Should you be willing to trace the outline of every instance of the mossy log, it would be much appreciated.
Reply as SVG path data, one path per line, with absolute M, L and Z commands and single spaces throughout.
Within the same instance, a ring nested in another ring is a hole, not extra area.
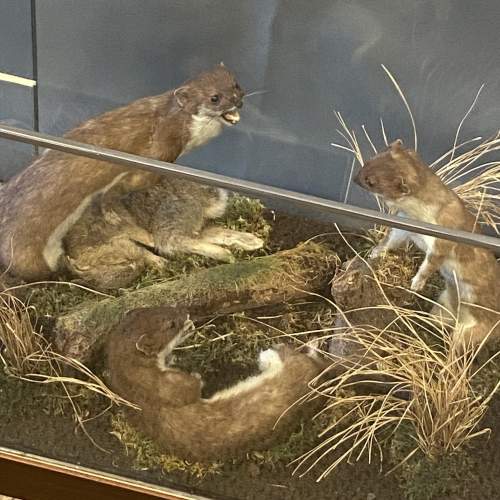
M 303 297 L 309 292 L 321 290 L 326 287 L 335 271 L 339 258 L 324 246 L 309 242 L 290 250 L 282 251 L 272 255 L 235 263 L 222 265 L 194 272 L 179 279 L 156 284 L 127 293 L 121 296 L 83 304 L 71 312 L 56 319 L 54 338 L 56 347 L 61 353 L 83 361 L 87 360 L 95 349 L 104 341 L 108 333 L 123 317 L 126 312 L 137 308 L 151 306 L 166 306 L 187 309 L 194 321 L 205 318 L 293 300 Z
M 357 256 L 343 263 L 332 280 L 331 293 L 336 304 L 345 314 L 346 319 L 353 325 L 369 325 L 382 330 L 397 317 L 390 307 L 410 307 L 417 303 L 417 297 L 409 291 L 411 280 L 418 267 L 418 258 L 406 252 L 389 253 L 384 256 L 365 260 Z
M 336 328 L 346 327 L 344 330 L 337 330 L 337 334 L 330 344 L 329 349 L 331 353 L 344 360 L 347 365 L 352 361 L 357 362 L 362 358 L 366 363 L 367 357 L 366 349 L 360 348 L 356 341 L 356 327 L 381 332 L 388 328 L 400 328 L 404 326 L 398 320 L 398 309 L 418 309 L 426 306 L 416 294 L 410 291 L 411 281 L 417 271 L 421 257 L 403 250 L 398 252 L 391 252 L 382 257 L 363 259 L 358 256 L 343 263 L 338 269 L 332 281 L 331 292 L 335 304 L 343 314 L 338 316 Z M 421 294 L 432 296 L 435 283 L 429 282 Z

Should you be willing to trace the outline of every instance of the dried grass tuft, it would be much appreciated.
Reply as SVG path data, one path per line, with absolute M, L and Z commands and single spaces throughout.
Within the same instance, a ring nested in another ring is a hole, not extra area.
M 330 422 L 320 434 L 321 443 L 294 461 L 296 473 L 302 476 L 319 466 L 322 470 L 317 481 L 324 478 L 343 462 L 357 462 L 364 456 L 371 463 L 377 456 L 381 464 L 384 457 L 384 445 L 404 429 L 413 445 L 409 452 L 390 472 L 421 451 L 431 462 L 450 455 L 464 448 L 466 443 L 490 431 L 478 428 L 492 398 L 500 386 L 498 378 L 487 391 L 477 381 L 484 369 L 498 356 L 499 352 L 478 363 L 478 353 L 487 341 L 487 336 L 478 347 L 465 346 L 463 351 L 458 351 L 452 333 L 457 327 L 457 320 L 452 311 L 442 310 L 449 319 L 446 324 L 440 315 L 393 304 L 383 290 L 393 287 L 403 289 L 432 305 L 436 303 L 393 282 L 392 277 L 373 271 L 372 277 L 386 298 L 385 303 L 368 308 L 380 313 L 389 311 L 395 319 L 384 328 L 377 328 L 372 325 L 356 325 L 349 322 L 350 311 L 342 311 L 337 304 L 331 304 L 346 323 L 344 328 L 326 328 L 324 338 L 332 345 L 345 345 L 341 352 L 324 349 L 322 354 L 332 360 L 326 375 L 316 380 L 304 401 L 324 397 L 329 402 L 314 418 L 332 415 Z M 383 387 L 383 393 L 375 391 L 367 392 L 367 388 Z
M 491 138 L 484 140 L 469 150 L 454 157 L 455 146 L 442 157 L 438 159 L 431 165 L 446 185 L 450 186 L 466 204 L 471 212 L 477 214 L 478 222 L 491 227 L 496 233 L 500 235 L 500 160 L 490 161 L 484 161 L 485 157 L 500 150 L 500 132 Z
M 58 386 L 70 404 L 77 422 L 92 442 L 92 438 L 87 433 L 84 426 L 88 414 L 81 408 L 78 400 L 82 395 L 81 391 L 85 390 L 89 394 L 99 395 L 105 398 L 110 402 L 108 408 L 115 404 L 136 407 L 111 391 L 101 379 L 88 368 L 77 360 L 62 355 L 54 351 L 46 338 L 34 329 L 33 324 L 34 308 L 27 305 L 12 293 L 12 289 L 6 288 L 0 292 L 0 360 L 6 373 L 13 377 L 27 382 Z
M 8 368 L 11 372 L 19 375 L 31 371 L 34 367 L 31 357 L 35 352 L 39 351 L 41 338 L 33 329 L 29 309 L 21 300 L 11 294 L 7 290 L 0 292 L 0 359 L 6 368 Z
M 298 459 L 296 471 L 304 475 L 330 456 L 334 457 L 317 479 L 322 480 L 343 462 L 359 461 L 365 455 L 371 463 L 376 454 L 383 461 L 383 443 L 391 438 L 404 424 L 415 444 L 413 448 L 399 465 L 406 461 L 420 449 L 431 461 L 455 452 L 471 440 L 487 433 L 489 429 L 478 430 L 478 426 L 486 411 L 489 403 L 499 386 L 500 382 L 487 394 L 478 393 L 473 388 L 473 381 L 492 358 L 478 368 L 472 367 L 477 352 L 471 348 L 461 355 L 451 348 L 452 344 L 449 334 L 444 335 L 444 346 L 442 350 L 437 350 L 415 331 L 410 334 L 391 328 L 383 332 L 375 329 L 361 329 L 351 330 L 348 335 L 340 334 L 344 342 L 349 338 L 356 343 L 356 348 L 362 347 L 370 355 L 363 362 L 347 367 L 344 373 L 319 385 L 309 397 L 326 396 L 330 402 L 321 413 L 343 410 L 342 417 L 333 421 L 321 433 L 322 443 Z M 419 313 L 397 310 L 409 324 L 427 328 L 431 317 Z M 382 376 L 388 389 L 386 394 L 363 394 L 362 390 L 367 384 L 380 385 Z

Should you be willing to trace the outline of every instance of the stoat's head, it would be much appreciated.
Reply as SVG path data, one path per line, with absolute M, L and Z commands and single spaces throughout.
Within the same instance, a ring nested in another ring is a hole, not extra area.
M 402 140 L 397 140 L 391 143 L 387 150 L 378 154 L 366 162 L 357 175 L 354 180 L 355 183 L 369 191 L 382 196 L 387 201 L 397 203 L 414 194 L 421 186 L 422 169 L 428 169 L 419 158 L 415 151 L 404 147 Z
M 235 125 L 240 119 L 239 109 L 243 106 L 243 98 L 245 94 L 236 79 L 233 73 L 226 68 L 222 62 L 211 70 L 203 73 L 185 83 L 174 91 L 174 96 L 178 105 L 187 112 L 199 118 L 212 118 L 217 120 L 226 125 Z
M 137 309 L 127 312 L 118 328 L 113 341 L 121 343 L 121 349 L 128 352 L 130 356 L 134 356 L 143 360 L 150 359 L 155 363 L 159 354 L 171 345 L 175 347 L 179 337 L 182 337 L 184 324 L 186 320 L 187 314 L 170 307 L 150 307 Z

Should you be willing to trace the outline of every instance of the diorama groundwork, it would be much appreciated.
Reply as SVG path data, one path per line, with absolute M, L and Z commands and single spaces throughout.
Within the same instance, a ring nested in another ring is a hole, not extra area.
M 240 499 L 407 499 L 470 499 L 497 498 L 500 494 L 500 426 L 500 398 L 494 397 L 480 428 L 491 427 L 491 432 L 482 435 L 460 450 L 430 461 L 419 451 L 389 474 L 386 474 L 404 459 L 413 445 L 411 431 L 404 424 L 389 438 L 381 442 L 384 460 L 351 457 L 351 463 L 342 463 L 327 477 L 318 482 L 319 475 L 337 456 L 326 455 L 308 474 L 295 473 L 291 462 L 318 445 L 322 439 L 318 434 L 341 416 L 342 408 L 325 412 L 315 419 L 299 422 L 286 441 L 269 450 L 249 453 L 225 462 L 191 463 L 157 449 L 154 443 L 128 424 L 122 406 L 111 405 L 107 398 L 81 387 L 37 383 L 18 379 L 4 369 L 0 374 L 0 444 L 6 446 L 183 490 L 201 493 L 213 498 Z M 196 335 L 176 351 L 177 365 L 187 370 L 200 372 L 205 381 L 204 397 L 256 372 L 258 352 L 282 340 L 300 343 L 335 325 L 336 311 L 331 302 L 330 290 L 326 288 L 296 301 L 211 318 L 198 325 Z M 235 229 L 254 232 L 267 240 L 266 248 L 250 254 L 237 254 L 238 259 L 246 260 L 291 248 L 310 239 L 323 245 L 342 263 L 353 257 L 355 251 L 365 256 L 372 243 L 366 235 L 339 234 L 333 224 L 264 210 L 259 202 L 236 196 L 225 218 L 219 222 Z M 86 301 L 103 300 L 90 291 L 61 282 L 23 288 L 19 295 L 31 308 L 33 319 L 46 338 L 50 339 L 56 319 Z M 197 256 L 180 256 L 172 260 L 168 276 L 146 275 L 132 288 L 138 289 L 217 264 Z M 479 391 L 486 391 L 498 382 L 500 369 L 494 361 L 476 382 Z M 90 368 L 105 380 L 106 369 L 103 351 L 92 357 Z M 438 282 L 430 284 L 425 293 L 435 296 L 439 286 Z M 406 269 L 418 261 L 418 257 L 405 257 Z M 116 295 L 128 294 L 131 290 L 119 290 Z M 407 280 L 412 277 L 407 272 L 401 279 Z

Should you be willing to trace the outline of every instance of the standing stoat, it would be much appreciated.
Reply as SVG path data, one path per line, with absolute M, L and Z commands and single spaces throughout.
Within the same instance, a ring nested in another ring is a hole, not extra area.
M 408 241 L 414 242 L 425 254 L 425 258 L 411 284 L 412 290 L 419 291 L 434 272 L 439 270 L 446 281 L 446 287 L 439 299 L 440 304 L 448 311 L 457 316 L 456 346 L 471 342 L 478 345 L 487 335 L 498 335 L 500 331 L 500 267 L 491 251 L 486 249 L 408 232 L 392 228 L 383 240 L 372 252 L 372 257 L 401 246 Z M 399 139 L 391 144 L 389 148 L 366 162 L 355 179 L 356 183 L 368 190 L 382 196 L 388 205 L 397 209 L 400 215 L 451 228 L 478 232 L 476 219 L 466 208 L 464 203 L 455 192 L 444 184 L 439 177 L 422 161 L 414 150 L 405 148 Z
M 259 373 L 215 394 L 207 400 L 201 397 L 202 378 L 197 374 L 186 373 L 170 364 L 172 349 L 189 335 L 186 320 L 187 316 L 171 308 L 138 309 L 129 314 L 109 338 L 108 359 L 111 386 L 117 393 L 140 406 L 142 410 L 133 417 L 141 429 L 164 448 L 182 458 L 197 460 L 212 460 L 267 448 L 282 435 L 291 432 L 291 425 L 296 421 L 299 413 L 316 410 L 314 405 L 293 405 L 309 391 L 309 382 L 320 374 L 326 365 L 311 352 L 302 353 L 284 345 L 263 351 L 259 355 Z
M 125 192 L 155 185 L 160 177 L 152 173 L 130 169 L 105 162 L 55 151 L 48 151 L 40 156 L 36 161 L 2 187 L 0 198 L 0 265 L 21 279 L 30 280 L 45 279 L 60 270 L 63 253 L 63 239 L 95 197 L 111 190 Z M 174 90 L 156 96 L 146 97 L 88 120 L 64 136 L 69 139 L 161 160 L 173 162 L 182 154 L 205 143 L 219 134 L 225 124 L 231 125 L 237 123 L 244 93 L 232 73 L 221 64 L 210 71 L 203 73 Z M 221 204 L 225 204 L 226 194 L 214 189 L 219 196 Z

